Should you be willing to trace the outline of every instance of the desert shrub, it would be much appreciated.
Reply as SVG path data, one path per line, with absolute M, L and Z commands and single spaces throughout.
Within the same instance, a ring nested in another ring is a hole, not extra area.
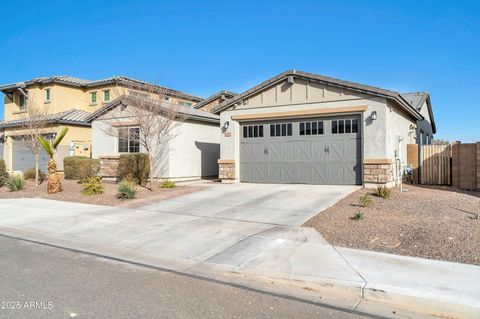
M 23 175 L 26 180 L 34 180 L 35 178 L 35 168 L 29 168 L 23 172 Z M 45 175 L 39 168 L 38 172 L 39 176 L 39 181 L 43 181 L 45 179 Z
M 88 157 L 76 156 L 72 156 L 70 157 L 64 157 L 64 173 L 65 179 L 79 180 L 83 180 L 89 177 L 97 175 L 100 167 L 100 159 L 93 159 Z
M 175 182 L 172 181 L 167 179 L 168 180 L 163 180 L 161 184 L 160 183 L 160 188 L 175 188 L 176 186 Z
M 19 191 L 24 189 L 25 185 L 25 180 L 22 175 L 13 175 L 7 180 L 6 184 L 10 191 Z
M 363 220 L 364 218 L 364 213 L 362 212 L 357 212 L 357 214 L 356 212 L 352 218 L 354 220 Z
M 96 176 L 90 176 L 92 177 L 88 177 L 82 181 L 82 193 L 85 195 L 96 195 L 101 194 L 104 192 L 104 188 L 100 177 Z
M 3 159 L 0 159 L 0 176 L 6 177 L 7 176 L 5 163 Z
M 126 154 L 120 155 L 119 160 L 118 172 L 117 173 L 120 180 L 126 179 L 134 182 L 140 185 L 145 185 L 148 181 L 150 174 L 150 163 L 147 154 L 139 153 L 132 154 Z
M 375 195 L 384 199 L 389 199 L 391 195 L 391 189 L 385 186 L 378 186 L 375 191 Z
M 117 197 L 123 199 L 134 199 L 136 195 L 136 187 L 134 182 L 126 180 L 122 180 L 119 184 Z
M 6 168 L 4 160 L 0 159 L 0 187 L 2 187 L 6 184 L 8 177 L 6 170 Z
M 362 195 L 359 199 L 360 204 L 365 207 L 369 206 L 373 204 L 373 201 L 367 192 L 366 194 Z

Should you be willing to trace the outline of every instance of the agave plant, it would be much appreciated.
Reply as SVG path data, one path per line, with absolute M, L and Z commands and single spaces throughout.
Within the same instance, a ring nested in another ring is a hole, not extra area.
M 62 189 L 60 179 L 57 173 L 57 167 L 56 163 L 53 158 L 58 146 L 68 131 L 68 128 L 64 127 L 61 131 L 52 142 L 49 141 L 40 136 L 36 136 L 38 140 L 47 154 L 49 155 L 50 159 L 48 163 L 48 170 L 47 193 L 51 194 L 60 192 Z

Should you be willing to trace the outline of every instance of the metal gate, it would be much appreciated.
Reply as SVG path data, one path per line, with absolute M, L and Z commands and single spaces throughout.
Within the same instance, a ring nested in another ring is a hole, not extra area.
M 289 183 L 350 185 L 361 184 L 361 133 L 360 116 L 349 116 L 327 117 L 276 121 L 244 123 L 241 127 L 240 158 L 240 178 L 243 182 L 266 183 Z

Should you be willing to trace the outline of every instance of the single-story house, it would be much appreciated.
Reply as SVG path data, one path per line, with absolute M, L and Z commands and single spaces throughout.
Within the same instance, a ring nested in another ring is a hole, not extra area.
M 181 119 L 169 132 L 170 138 L 163 142 L 154 142 L 157 147 L 153 152 L 155 160 L 155 168 L 154 177 L 162 179 L 182 180 L 206 177 L 216 177 L 218 173 L 218 162 L 220 149 L 219 116 L 205 111 L 195 109 L 189 106 L 181 105 L 173 105 L 166 102 L 152 102 L 155 110 L 159 110 L 157 116 L 159 120 L 168 109 L 175 107 Z M 86 120 L 92 125 L 92 158 L 101 158 L 101 169 L 100 174 L 104 177 L 116 177 L 116 171 L 119 155 L 131 153 L 146 152 L 138 138 L 131 138 L 141 134 L 138 113 L 129 112 L 129 109 L 137 107 L 139 98 L 131 96 L 122 96 L 92 113 Z
M 221 149 L 219 177 L 224 181 L 234 181 L 260 183 L 294 183 L 317 184 L 362 185 L 369 187 L 380 185 L 392 186 L 399 183 L 407 165 L 407 144 L 419 144 L 419 128 L 427 137 L 424 144 L 428 144 L 436 130 L 430 100 L 428 94 L 403 94 L 389 90 L 290 69 L 256 86 L 219 104 L 212 112 L 220 115 Z

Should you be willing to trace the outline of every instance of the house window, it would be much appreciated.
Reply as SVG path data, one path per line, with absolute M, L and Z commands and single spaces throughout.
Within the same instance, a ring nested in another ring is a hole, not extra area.
M 193 104 L 189 102 L 182 101 L 178 104 L 185 106 L 192 106 Z
M 358 119 L 347 119 L 343 120 L 332 120 L 331 123 L 331 130 L 332 134 L 341 134 L 358 133 Z
M 246 138 L 262 138 L 264 135 L 263 129 L 263 125 L 252 125 L 248 126 L 243 126 L 243 137 Z
M 292 123 L 284 123 L 282 124 L 270 124 L 270 135 L 271 137 L 288 136 L 292 136 Z
M 324 133 L 324 126 L 323 121 L 318 121 L 313 122 L 300 122 L 299 125 L 299 135 L 303 136 L 306 135 L 323 135 Z
M 51 90 L 52 89 L 48 88 L 44 90 L 45 94 L 44 98 L 45 102 L 50 102 L 51 100 Z
M 140 131 L 139 127 L 123 127 L 118 129 L 118 153 L 140 153 L 140 145 L 139 141 Z
M 91 104 L 95 104 L 97 101 L 97 93 L 96 91 L 94 92 L 90 92 L 90 102 Z
M 106 102 L 110 101 L 110 90 L 105 90 L 103 91 L 104 95 L 104 101 Z
M 20 94 L 19 97 L 19 106 L 20 110 L 26 110 L 26 99 L 24 95 L 22 94 Z
M 163 99 L 164 101 L 168 101 L 171 99 L 167 96 L 164 96 Z

